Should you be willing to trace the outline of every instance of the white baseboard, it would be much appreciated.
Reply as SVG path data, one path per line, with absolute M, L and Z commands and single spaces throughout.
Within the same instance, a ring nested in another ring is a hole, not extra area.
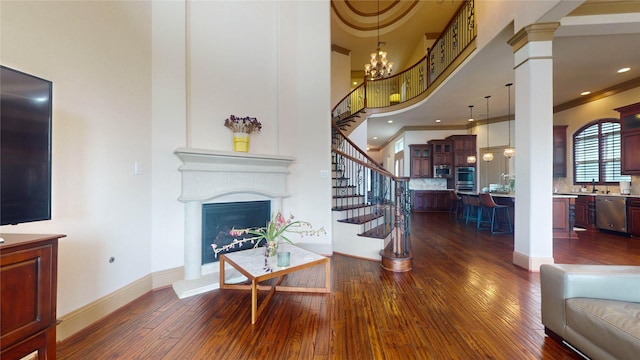
M 540 266 L 543 264 L 554 264 L 554 258 L 547 258 L 537 257 L 539 258 L 530 257 L 524 254 L 514 251 L 513 254 L 513 264 L 514 264 L 520 267 L 528 270 L 532 272 L 539 272 Z
M 157 289 L 170 286 L 177 281 L 184 279 L 184 267 L 176 267 L 178 268 L 169 269 L 152 273 L 152 288 Z
M 152 290 L 168 286 L 174 282 L 183 278 L 184 271 L 183 267 L 165 270 L 150 274 L 114 292 L 94 301 L 59 318 L 60 322 L 56 329 L 56 340 L 61 341 L 81 330 L 104 317 L 123 306 Z

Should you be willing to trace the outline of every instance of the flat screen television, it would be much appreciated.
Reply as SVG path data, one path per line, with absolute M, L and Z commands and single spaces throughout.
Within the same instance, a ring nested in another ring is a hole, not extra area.
M 16 224 L 51 219 L 51 155 L 52 103 L 52 82 L 0 65 L 0 225 Z

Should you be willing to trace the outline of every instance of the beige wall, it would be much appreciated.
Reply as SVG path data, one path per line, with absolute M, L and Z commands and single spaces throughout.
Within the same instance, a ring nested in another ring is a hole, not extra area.
M 295 156 L 289 183 L 291 197 L 285 200 L 284 210 L 327 230 L 328 236 L 304 240 L 331 243 L 331 179 L 320 177 L 321 170 L 330 170 L 330 11 L 328 2 L 232 1 L 200 2 L 170 1 L 73 1 L 23 2 L 1 1 L 0 6 L 1 64 L 54 81 L 53 221 L 2 227 L 1 232 L 67 233 L 59 248 L 58 316 L 63 316 L 155 273 L 183 265 L 184 208 L 177 200 L 180 193 L 179 161 L 172 151 L 183 146 L 231 151 L 231 133 L 222 123 L 230 114 L 257 116 L 263 124 L 263 132 L 251 139 L 250 153 Z M 144 174 L 134 175 L 134 162 L 142 162 Z M 113 264 L 107 261 L 112 255 L 116 260 Z
M 600 99 L 581 106 L 573 108 L 554 114 L 554 125 L 568 125 L 567 132 L 567 177 L 563 179 L 557 179 L 556 182 L 559 186 L 561 192 L 570 192 L 574 186 L 573 183 L 573 144 L 572 137 L 574 132 L 584 125 L 592 121 L 604 118 L 619 118 L 619 113 L 613 109 L 623 106 L 638 102 L 640 98 L 640 88 L 636 88 L 618 94 Z M 632 194 L 640 194 L 640 176 L 632 176 Z M 608 189 L 613 192 L 619 192 L 619 187 L 613 186 Z
M 58 315 L 64 314 L 149 274 L 151 246 L 150 226 L 151 222 L 150 175 L 152 171 L 150 147 L 151 135 L 151 7 L 149 2 L 19 2 L 3 1 L 0 5 L 0 18 L 2 50 L 0 60 L 1 64 L 53 81 L 53 203 L 52 216 L 54 220 L 2 227 L 1 232 L 67 233 L 60 242 L 58 276 Z M 134 176 L 134 162 L 141 162 L 145 174 Z M 112 256 L 116 258 L 113 264 L 107 260 Z
M 339 101 L 343 99 L 351 90 L 350 80 L 351 76 L 350 65 L 351 59 L 350 55 L 346 55 L 336 51 L 331 51 L 331 108 L 337 105 Z

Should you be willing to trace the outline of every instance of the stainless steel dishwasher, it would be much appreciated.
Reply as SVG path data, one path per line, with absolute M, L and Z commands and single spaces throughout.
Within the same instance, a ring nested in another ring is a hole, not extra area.
M 596 201 L 596 224 L 598 228 L 603 229 L 627 233 L 626 210 L 626 197 L 620 196 L 596 196 L 595 203 Z

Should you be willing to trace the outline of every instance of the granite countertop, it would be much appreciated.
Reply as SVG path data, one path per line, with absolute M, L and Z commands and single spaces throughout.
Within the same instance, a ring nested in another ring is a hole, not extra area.
M 516 193 L 514 192 L 505 193 L 497 192 L 491 192 L 493 193 L 489 193 L 494 197 L 511 198 L 516 198 Z M 555 193 L 557 194 L 553 194 L 553 198 L 577 198 L 579 194 L 571 194 Z M 477 193 L 471 192 L 458 192 L 458 194 L 473 195 L 477 195 Z
M 574 192 L 576 193 L 558 193 L 558 195 L 567 195 L 586 196 L 584 195 L 591 196 L 612 196 L 629 197 L 636 198 L 640 197 L 640 195 L 630 194 L 610 193 L 609 194 L 603 193 L 580 192 Z
M 640 198 L 640 195 L 630 194 L 611 193 L 607 194 L 603 193 L 578 192 L 574 193 L 554 193 L 551 195 L 555 198 L 576 198 L 579 196 L 617 196 L 631 198 Z M 494 197 L 516 198 L 516 192 L 503 193 L 499 192 L 493 192 L 490 194 Z M 478 195 L 474 192 L 457 192 L 458 194 L 473 195 Z

